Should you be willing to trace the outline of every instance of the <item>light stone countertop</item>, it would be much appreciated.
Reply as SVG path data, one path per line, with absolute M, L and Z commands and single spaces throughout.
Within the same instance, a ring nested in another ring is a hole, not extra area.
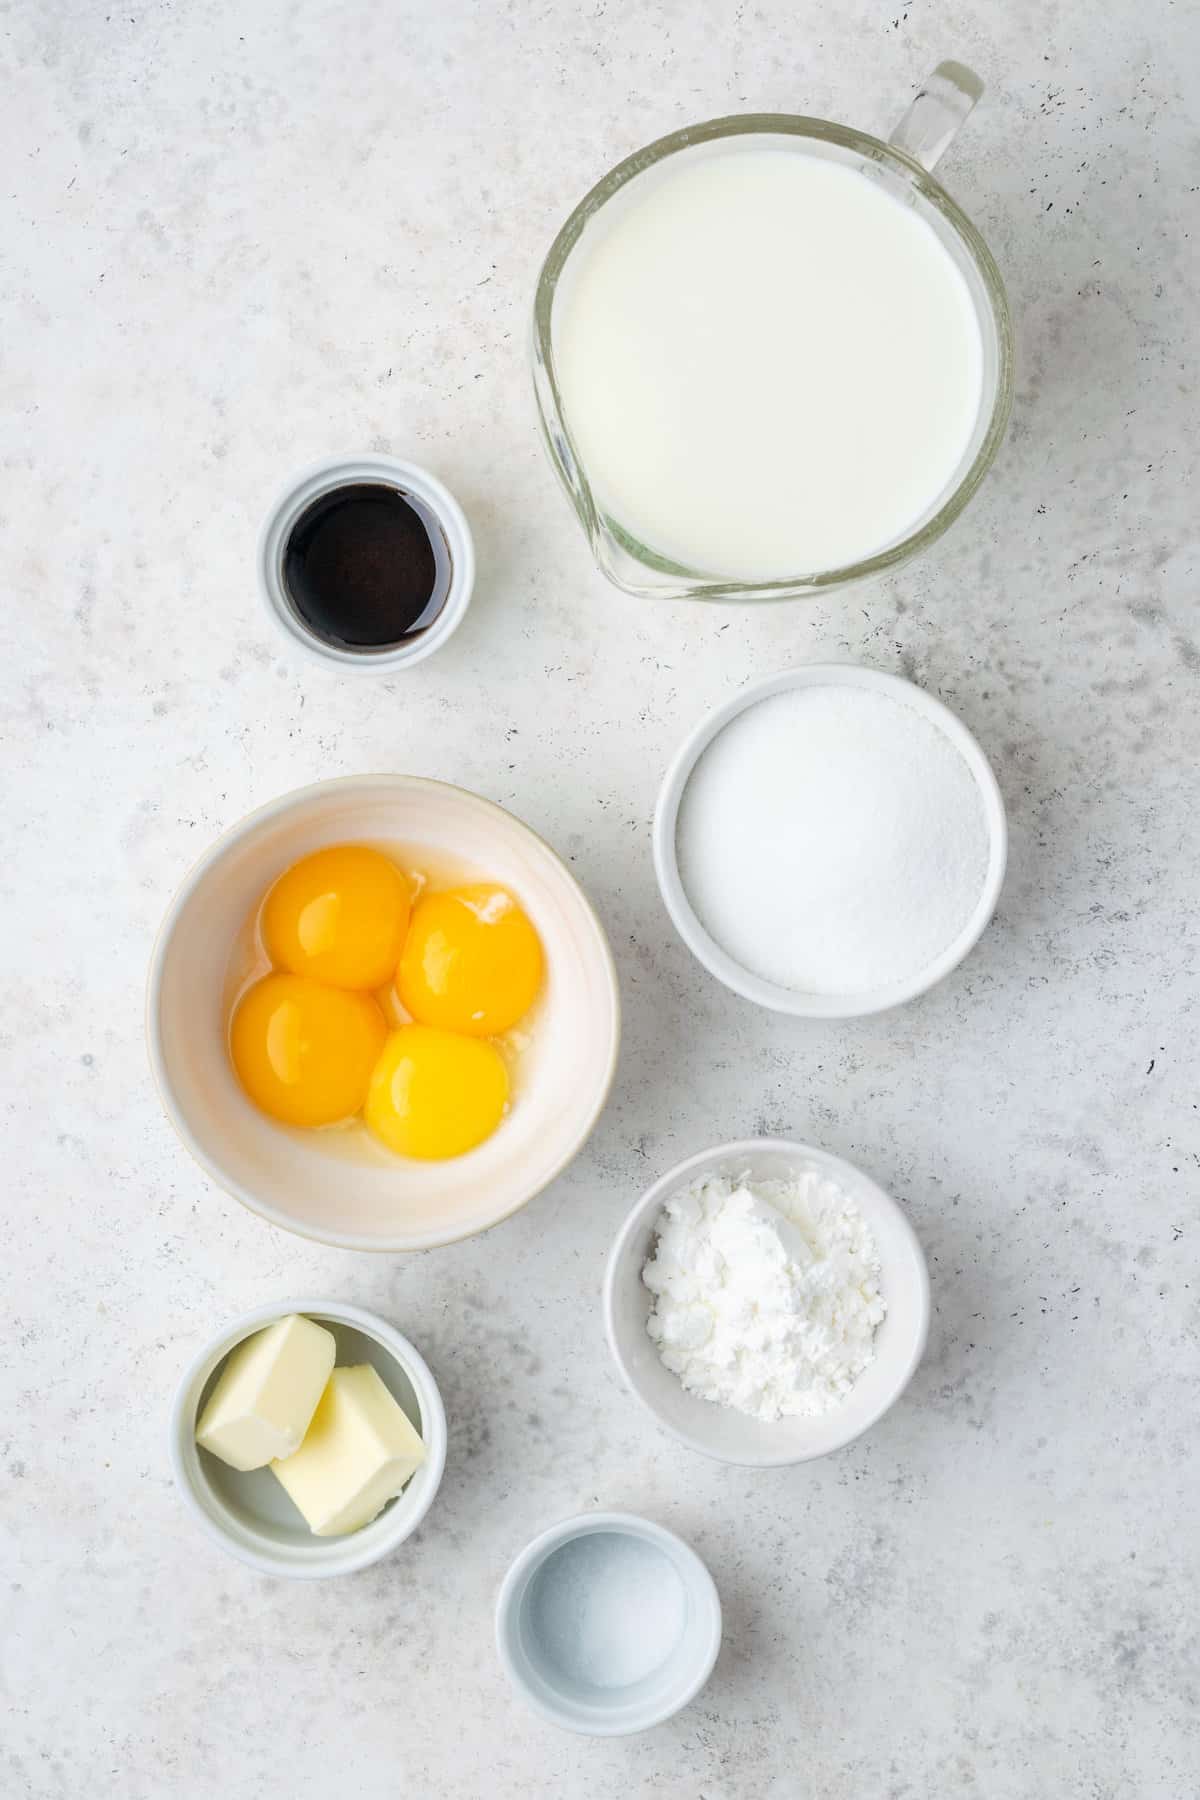
M 3 298 L 5 1192 L 0 1218 L 0 1794 L 126 1800 L 659 1800 L 1192 1800 L 1199 1789 L 1196 1504 L 1200 650 L 1195 453 L 1200 13 L 1184 0 L 747 4 L 438 3 L 18 0 L 5 10 Z M 571 204 L 618 157 L 679 124 L 734 109 L 797 109 L 888 132 L 926 71 L 951 54 L 978 68 L 989 90 L 943 170 L 1004 269 L 1020 336 L 1012 432 L 977 502 L 929 557 L 870 590 L 763 612 L 634 603 L 595 574 L 538 443 L 526 365 L 527 310 L 540 257 Z M 621 971 L 626 1031 L 615 1093 L 590 1146 L 554 1187 L 487 1239 L 408 1259 L 335 1253 L 273 1232 L 205 1182 L 162 1119 L 142 1050 L 143 976 L 156 923 L 192 858 L 250 807 L 314 778 L 378 768 L 445 776 L 513 808 L 567 855 L 606 920 Z M 699 714 L 750 678 L 809 657 L 857 658 L 908 674 L 957 708 L 994 760 L 1011 814 L 1011 869 L 996 922 L 958 977 L 890 1017 L 824 1026 L 762 1015 L 706 978 L 671 934 L 651 874 L 648 820 L 667 754 Z M 712 1142 L 758 1131 L 809 1138 L 863 1165 L 904 1203 L 928 1252 L 936 1310 L 929 1353 L 906 1398 L 870 1436 L 824 1463 L 761 1474 L 707 1464 L 659 1434 L 617 1386 L 597 1304 L 604 1255 L 627 1206 L 671 1162 Z M 166 1409 L 180 1368 L 226 1319 L 260 1301 L 310 1290 L 383 1311 L 426 1351 L 447 1398 L 451 1455 L 436 1511 L 396 1558 L 343 1583 L 274 1583 L 225 1558 L 184 1515 L 165 1458 Z M 578 1508 L 641 1510 L 689 1538 L 715 1573 L 727 1630 L 715 1678 L 694 1706 L 646 1738 L 596 1743 L 559 1734 L 513 1700 L 493 1656 L 491 1606 L 506 1564 L 532 1533 Z M 252 544 L 264 506 L 294 466 L 354 446 L 425 460 L 459 494 L 476 528 L 481 578 L 468 620 L 446 651 L 386 686 L 334 679 L 295 660 L 268 627 L 253 589 Z

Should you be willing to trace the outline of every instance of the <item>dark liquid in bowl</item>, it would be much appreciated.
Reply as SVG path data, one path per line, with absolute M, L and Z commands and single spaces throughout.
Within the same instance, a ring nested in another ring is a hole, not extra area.
M 449 552 L 439 531 L 441 557 L 436 553 L 432 533 L 437 530 L 399 490 L 382 484 L 362 483 L 340 487 L 312 502 L 293 527 L 283 555 L 283 583 L 296 614 L 315 635 L 337 648 L 372 650 L 396 646 L 426 630 L 439 615 L 449 587 Z

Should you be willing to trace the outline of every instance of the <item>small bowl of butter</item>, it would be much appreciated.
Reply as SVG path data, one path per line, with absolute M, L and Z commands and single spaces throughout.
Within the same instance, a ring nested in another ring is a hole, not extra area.
M 416 1529 L 434 1501 L 444 1469 L 447 1435 L 444 1407 L 429 1366 L 410 1341 L 381 1317 L 349 1304 L 327 1300 L 298 1300 L 260 1307 L 235 1320 L 199 1353 L 181 1379 L 170 1417 L 170 1451 L 174 1473 L 185 1502 L 203 1527 L 227 1552 L 262 1573 L 305 1579 L 353 1573 L 388 1555 Z

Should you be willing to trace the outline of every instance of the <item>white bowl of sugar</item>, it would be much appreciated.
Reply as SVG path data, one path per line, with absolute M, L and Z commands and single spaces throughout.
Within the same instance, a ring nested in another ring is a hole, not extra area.
M 699 723 L 675 755 L 660 790 L 653 835 L 655 867 L 663 899 L 677 931 L 701 964 L 733 991 L 771 1010 L 814 1018 L 847 1018 L 880 1012 L 924 993 L 958 966 L 977 942 L 994 912 L 1006 869 L 1007 833 L 1003 799 L 986 756 L 962 722 L 940 701 L 899 676 L 852 664 L 810 664 L 750 685 Z

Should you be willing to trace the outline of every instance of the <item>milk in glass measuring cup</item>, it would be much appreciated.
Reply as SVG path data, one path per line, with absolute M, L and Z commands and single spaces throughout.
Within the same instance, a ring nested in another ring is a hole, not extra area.
M 539 279 L 534 316 L 535 385 L 547 443 L 600 567 L 620 586 L 636 594 L 750 600 L 781 598 L 834 587 L 892 566 L 936 539 L 964 507 L 996 454 L 1011 404 L 1011 327 L 1002 281 L 982 238 L 929 172 L 982 91 L 975 76 L 949 62 L 933 73 L 888 144 L 839 125 L 790 115 L 747 115 L 717 120 L 672 134 L 619 164 L 577 207 L 554 242 Z

